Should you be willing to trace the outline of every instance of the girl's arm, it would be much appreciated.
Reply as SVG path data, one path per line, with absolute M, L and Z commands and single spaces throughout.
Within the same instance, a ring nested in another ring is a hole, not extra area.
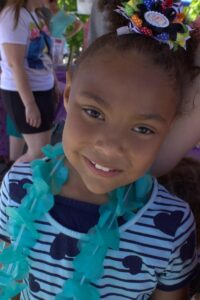
M 194 82 L 191 86 L 187 88 L 187 94 L 185 97 L 185 101 L 188 107 L 184 108 L 184 113 L 175 120 L 170 131 L 167 136 L 160 150 L 155 162 L 152 167 L 152 174 L 157 177 L 165 174 L 175 167 L 178 162 L 199 142 L 200 138 L 200 76 L 199 74 Z
M 18 91 L 25 107 L 26 121 L 28 124 L 34 127 L 39 127 L 41 123 L 41 119 L 40 112 L 37 106 L 32 92 L 29 84 L 27 75 L 24 68 L 24 61 L 26 46 L 24 45 L 5 43 L 3 46 L 8 62 L 13 71 L 13 75 L 16 85 Z
M 187 105 L 184 109 L 185 113 L 184 113 L 175 121 L 173 126 L 161 148 L 156 160 L 152 168 L 152 173 L 156 176 L 160 176 L 165 174 L 175 167 L 180 160 L 199 142 L 200 138 L 200 75 L 198 75 L 191 85 L 188 81 L 185 85 L 184 97 L 183 102 Z M 199 16 L 193 24 L 193 34 L 195 38 L 199 41 L 194 58 L 194 62 L 196 66 L 200 67 L 200 18 Z
M 77 16 L 73 24 L 73 29 L 69 32 L 67 32 L 67 38 L 70 38 L 77 34 L 83 27 L 83 23 Z
M 151 295 L 150 300 L 187 300 L 189 299 L 189 295 L 188 288 L 186 287 L 175 291 L 169 292 L 167 292 L 156 289 L 152 296 Z

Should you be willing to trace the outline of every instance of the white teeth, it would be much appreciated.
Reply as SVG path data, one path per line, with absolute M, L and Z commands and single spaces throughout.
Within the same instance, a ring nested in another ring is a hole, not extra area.
M 97 169 L 101 170 L 105 172 L 109 172 L 113 170 L 114 169 L 110 169 L 102 166 L 98 164 L 93 161 L 91 161 L 95 167 Z
M 101 170 L 105 172 L 107 172 L 111 171 L 111 169 L 104 167 L 98 164 L 95 164 L 95 168 Z

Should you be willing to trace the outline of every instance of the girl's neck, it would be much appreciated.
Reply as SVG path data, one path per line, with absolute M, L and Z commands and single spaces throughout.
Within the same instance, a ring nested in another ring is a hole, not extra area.
M 69 178 L 66 184 L 63 185 L 60 195 L 69 198 L 89 203 L 91 203 L 99 205 L 104 204 L 108 199 L 108 195 L 98 195 L 91 192 L 90 192 L 84 184 L 80 176 L 74 168 L 67 162 L 66 161 L 66 165 L 69 170 Z

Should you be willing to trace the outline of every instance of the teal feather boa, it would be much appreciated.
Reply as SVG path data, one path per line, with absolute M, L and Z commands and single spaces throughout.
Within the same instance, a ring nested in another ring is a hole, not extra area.
M 4 266 L 0 271 L 0 300 L 7 300 L 15 296 L 27 287 L 22 281 L 28 276 L 29 268 L 27 258 L 31 247 L 33 247 L 39 237 L 34 222 L 47 213 L 54 205 L 54 195 L 59 194 L 63 185 L 67 182 L 68 176 L 68 171 L 64 164 L 64 154 L 62 144 L 58 144 L 54 146 L 49 145 L 43 148 L 43 152 L 50 160 L 36 160 L 31 163 L 33 178 L 33 184 L 25 184 L 24 187 L 27 191 L 26 195 L 23 199 L 21 205 L 17 208 L 7 208 L 6 212 L 9 216 L 8 229 L 12 243 L 5 249 L 5 243 L 1 243 L 0 248 L 0 263 Z M 100 217 L 98 223 L 79 241 L 80 253 L 75 258 L 73 262 L 74 273 L 72 278 L 67 280 L 63 287 L 63 291 L 55 297 L 56 300 L 96 300 L 100 299 L 98 289 L 91 284 L 98 280 L 103 274 L 103 262 L 108 249 L 119 250 L 120 237 L 117 219 L 121 216 L 126 220 L 132 218 L 147 202 L 149 193 L 152 187 L 152 179 L 150 175 L 146 175 L 133 184 L 123 187 L 118 188 L 109 194 L 109 201 L 100 207 Z

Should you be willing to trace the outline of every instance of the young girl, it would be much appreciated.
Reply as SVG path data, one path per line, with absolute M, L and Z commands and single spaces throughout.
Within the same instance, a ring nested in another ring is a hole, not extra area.
M 53 123 L 55 103 L 54 94 L 54 85 L 55 81 L 51 57 L 51 42 L 47 27 L 38 17 L 34 10 L 42 5 L 43 0 L 4 0 L 0 5 L 0 49 L 2 57 L 1 94 L 7 112 L 12 119 L 18 132 L 22 134 L 27 146 L 27 151 L 24 155 L 20 157 L 20 161 L 29 161 L 42 156 L 41 147 L 50 142 L 51 130 Z
M 193 276 L 197 263 L 195 240 L 195 222 L 188 204 L 176 197 L 171 195 L 148 174 L 155 157 L 181 106 L 182 72 L 190 72 L 187 52 L 178 45 L 186 46 L 185 42 L 190 36 L 178 3 L 143 0 L 143 4 L 139 2 L 130 2 L 118 11 L 127 18 L 128 25 L 98 39 L 80 58 L 72 75 L 72 81 L 68 78 L 65 94 L 65 106 L 68 113 L 63 133 L 63 146 L 45 147 L 44 152 L 48 159 L 39 160 L 29 164 L 16 164 L 6 176 L 1 189 L 1 238 L 12 245 L 4 249 L 0 257 L 3 268 L 0 272 L 0 283 L 1 299 L 6 299 L 20 293 L 20 299 L 57 299 L 95 300 L 99 299 L 116 300 L 130 299 L 145 300 L 184 300 L 188 299 L 188 286 Z
M 185 90 L 183 94 L 183 103 L 188 104 L 183 106 L 184 113 L 182 114 L 175 120 L 174 125 L 169 132 L 163 144 L 151 169 L 152 174 L 155 176 L 160 176 L 170 171 L 196 144 L 199 144 L 200 136 L 200 121 L 199 123 L 200 115 L 200 75 L 197 75 L 193 83 L 187 82 L 185 84 Z M 89 38 L 89 43 L 93 42 L 97 38 L 102 35 L 111 31 L 113 27 L 112 24 L 118 22 L 118 19 L 116 15 L 113 11 L 113 6 L 124 2 L 120 0 L 94 0 L 93 6 L 90 19 Z M 194 29 L 193 33 L 199 41 L 199 45 L 196 49 L 195 62 L 196 67 L 200 68 L 200 17 L 191 25 Z

